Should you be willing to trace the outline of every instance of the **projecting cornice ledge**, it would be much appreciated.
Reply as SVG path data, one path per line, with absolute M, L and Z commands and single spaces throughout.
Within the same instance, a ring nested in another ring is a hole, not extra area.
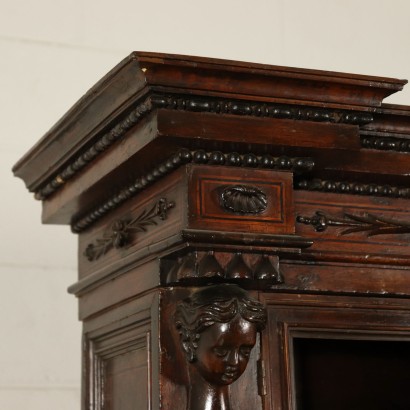
M 79 170 L 118 139 L 142 117 L 152 109 L 150 95 L 155 107 L 165 107 L 171 109 L 292 119 L 300 120 L 337 122 L 362 125 L 372 120 L 371 115 L 387 96 L 402 89 L 406 81 L 388 78 L 338 73 L 204 58 L 152 53 L 134 52 L 87 92 L 62 118 L 13 168 L 14 174 L 24 180 L 28 189 L 33 192 L 41 191 L 48 183 L 58 187 L 75 171 Z

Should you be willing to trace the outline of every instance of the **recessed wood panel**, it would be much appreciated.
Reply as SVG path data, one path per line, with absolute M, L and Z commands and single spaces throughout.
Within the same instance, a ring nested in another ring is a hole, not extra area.
M 105 361 L 104 366 L 104 402 L 103 409 L 118 410 L 139 410 L 148 409 L 148 378 L 147 351 L 146 346 L 138 349 L 113 357 Z
M 86 325 L 84 330 L 85 344 L 84 357 L 86 372 L 86 382 L 87 400 L 90 404 L 89 410 L 152 410 L 152 358 L 153 350 L 156 351 L 156 344 L 152 342 L 153 338 L 152 333 L 156 334 L 156 330 L 151 328 L 151 324 L 153 320 L 151 306 L 156 303 L 155 295 L 151 294 L 144 297 L 110 309 L 86 321 Z
M 205 229 L 223 230 L 239 232 L 254 232 L 274 234 L 294 234 L 294 228 L 292 194 L 292 173 L 276 171 L 222 167 L 192 166 L 190 176 L 190 212 L 189 227 L 196 229 Z M 231 199 L 235 194 L 239 210 L 229 208 L 224 201 L 224 193 L 235 190 L 239 191 L 231 194 Z M 261 203 L 266 205 L 261 207 Z

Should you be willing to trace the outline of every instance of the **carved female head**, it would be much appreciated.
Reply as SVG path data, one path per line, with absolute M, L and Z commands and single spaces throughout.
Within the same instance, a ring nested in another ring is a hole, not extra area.
M 236 285 L 223 284 L 204 288 L 198 291 L 178 305 L 175 318 L 177 328 L 180 334 L 181 343 L 188 359 L 200 374 L 204 380 L 212 384 L 227 385 L 237 380 L 244 371 L 248 362 L 251 351 L 256 342 L 256 333 L 264 328 L 266 320 L 266 309 L 260 302 L 249 297 L 248 293 Z

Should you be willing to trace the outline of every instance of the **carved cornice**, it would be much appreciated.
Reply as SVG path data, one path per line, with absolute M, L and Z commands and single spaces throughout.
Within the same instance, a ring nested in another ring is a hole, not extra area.
M 190 97 L 174 95 L 154 95 L 141 102 L 127 115 L 108 131 L 103 134 L 94 144 L 72 160 L 65 168 L 39 189 L 35 192 L 35 198 L 39 200 L 46 199 L 103 152 L 120 139 L 145 116 L 155 108 L 163 108 L 199 112 L 206 112 L 220 114 L 229 114 L 247 116 L 265 117 L 320 122 L 341 123 L 359 125 L 363 125 L 373 121 L 372 114 L 365 112 L 356 112 L 293 106 L 279 104 L 242 101 L 209 97 Z
M 182 149 L 148 173 L 138 178 L 131 184 L 125 187 L 94 210 L 74 223 L 72 227 L 73 232 L 79 233 L 85 229 L 108 212 L 116 208 L 125 201 L 177 168 L 182 165 L 191 162 L 201 164 L 252 167 L 258 167 L 268 169 L 290 170 L 296 172 L 303 172 L 310 171 L 314 165 L 313 159 L 307 158 L 273 157 L 269 155 L 260 156 L 250 153 L 244 155 L 235 152 L 227 153 L 223 153 L 219 151 L 207 152 L 202 150 L 190 151 L 186 149 Z
M 342 218 L 336 216 L 328 215 L 321 211 L 317 211 L 312 217 L 301 216 L 297 216 L 297 222 L 312 226 L 316 232 L 323 232 L 329 227 L 344 227 L 348 228 L 340 232 L 340 235 L 344 235 L 361 232 L 366 233 L 368 237 L 377 235 L 396 234 L 406 234 L 410 233 L 410 223 L 406 221 L 402 221 L 366 213 L 363 215 L 356 215 L 345 213 Z
M 157 225 L 157 219 L 164 220 L 167 218 L 168 210 L 174 207 L 175 203 L 164 198 L 162 198 L 149 209 L 146 209 L 135 218 L 129 221 L 122 219 L 115 221 L 112 225 L 111 232 L 101 238 L 96 240 L 96 242 L 88 245 L 84 253 L 84 254 L 90 262 L 98 259 L 107 253 L 110 249 L 114 248 L 118 249 L 123 247 L 130 243 L 130 235 L 139 232 L 147 232 L 147 226 L 153 225 Z
M 380 150 L 401 152 L 408 153 L 410 152 L 410 138 L 405 138 L 385 137 L 366 135 L 362 135 L 360 139 L 362 147 L 370 149 L 375 149 Z
M 137 124 L 141 119 L 151 111 L 152 107 L 151 100 L 148 98 L 134 109 L 122 120 L 107 132 L 103 134 L 101 138 L 83 153 L 76 158 L 55 177 L 42 188 L 35 193 L 35 198 L 42 201 L 53 193 L 87 165 L 108 148 L 123 137 L 127 131 Z
M 355 182 L 339 181 L 316 179 L 310 180 L 301 180 L 295 183 L 295 188 L 297 189 L 313 191 L 330 192 L 342 194 L 348 194 L 370 196 L 382 196 L 398 198 L 410 198 L 410 188 L 387 185 L 367 184 Z

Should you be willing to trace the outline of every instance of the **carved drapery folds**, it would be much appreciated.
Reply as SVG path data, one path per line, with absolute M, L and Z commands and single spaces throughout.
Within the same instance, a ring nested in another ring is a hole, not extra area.
M 189 383 L 189 390 L 187 410 L 230 410 L 228 386 L 237 380 L 245 370 L 252 350 L 256 342 L 257 332 L 262 330 L 266 323 L 266 310 L 263 305 L 238 286 L 229 284 L 222 284 L 202 288 L 177 305 L 175 316 L 175 325 L 180 337 L 181 347 L 185 353 L 188 365 Z

